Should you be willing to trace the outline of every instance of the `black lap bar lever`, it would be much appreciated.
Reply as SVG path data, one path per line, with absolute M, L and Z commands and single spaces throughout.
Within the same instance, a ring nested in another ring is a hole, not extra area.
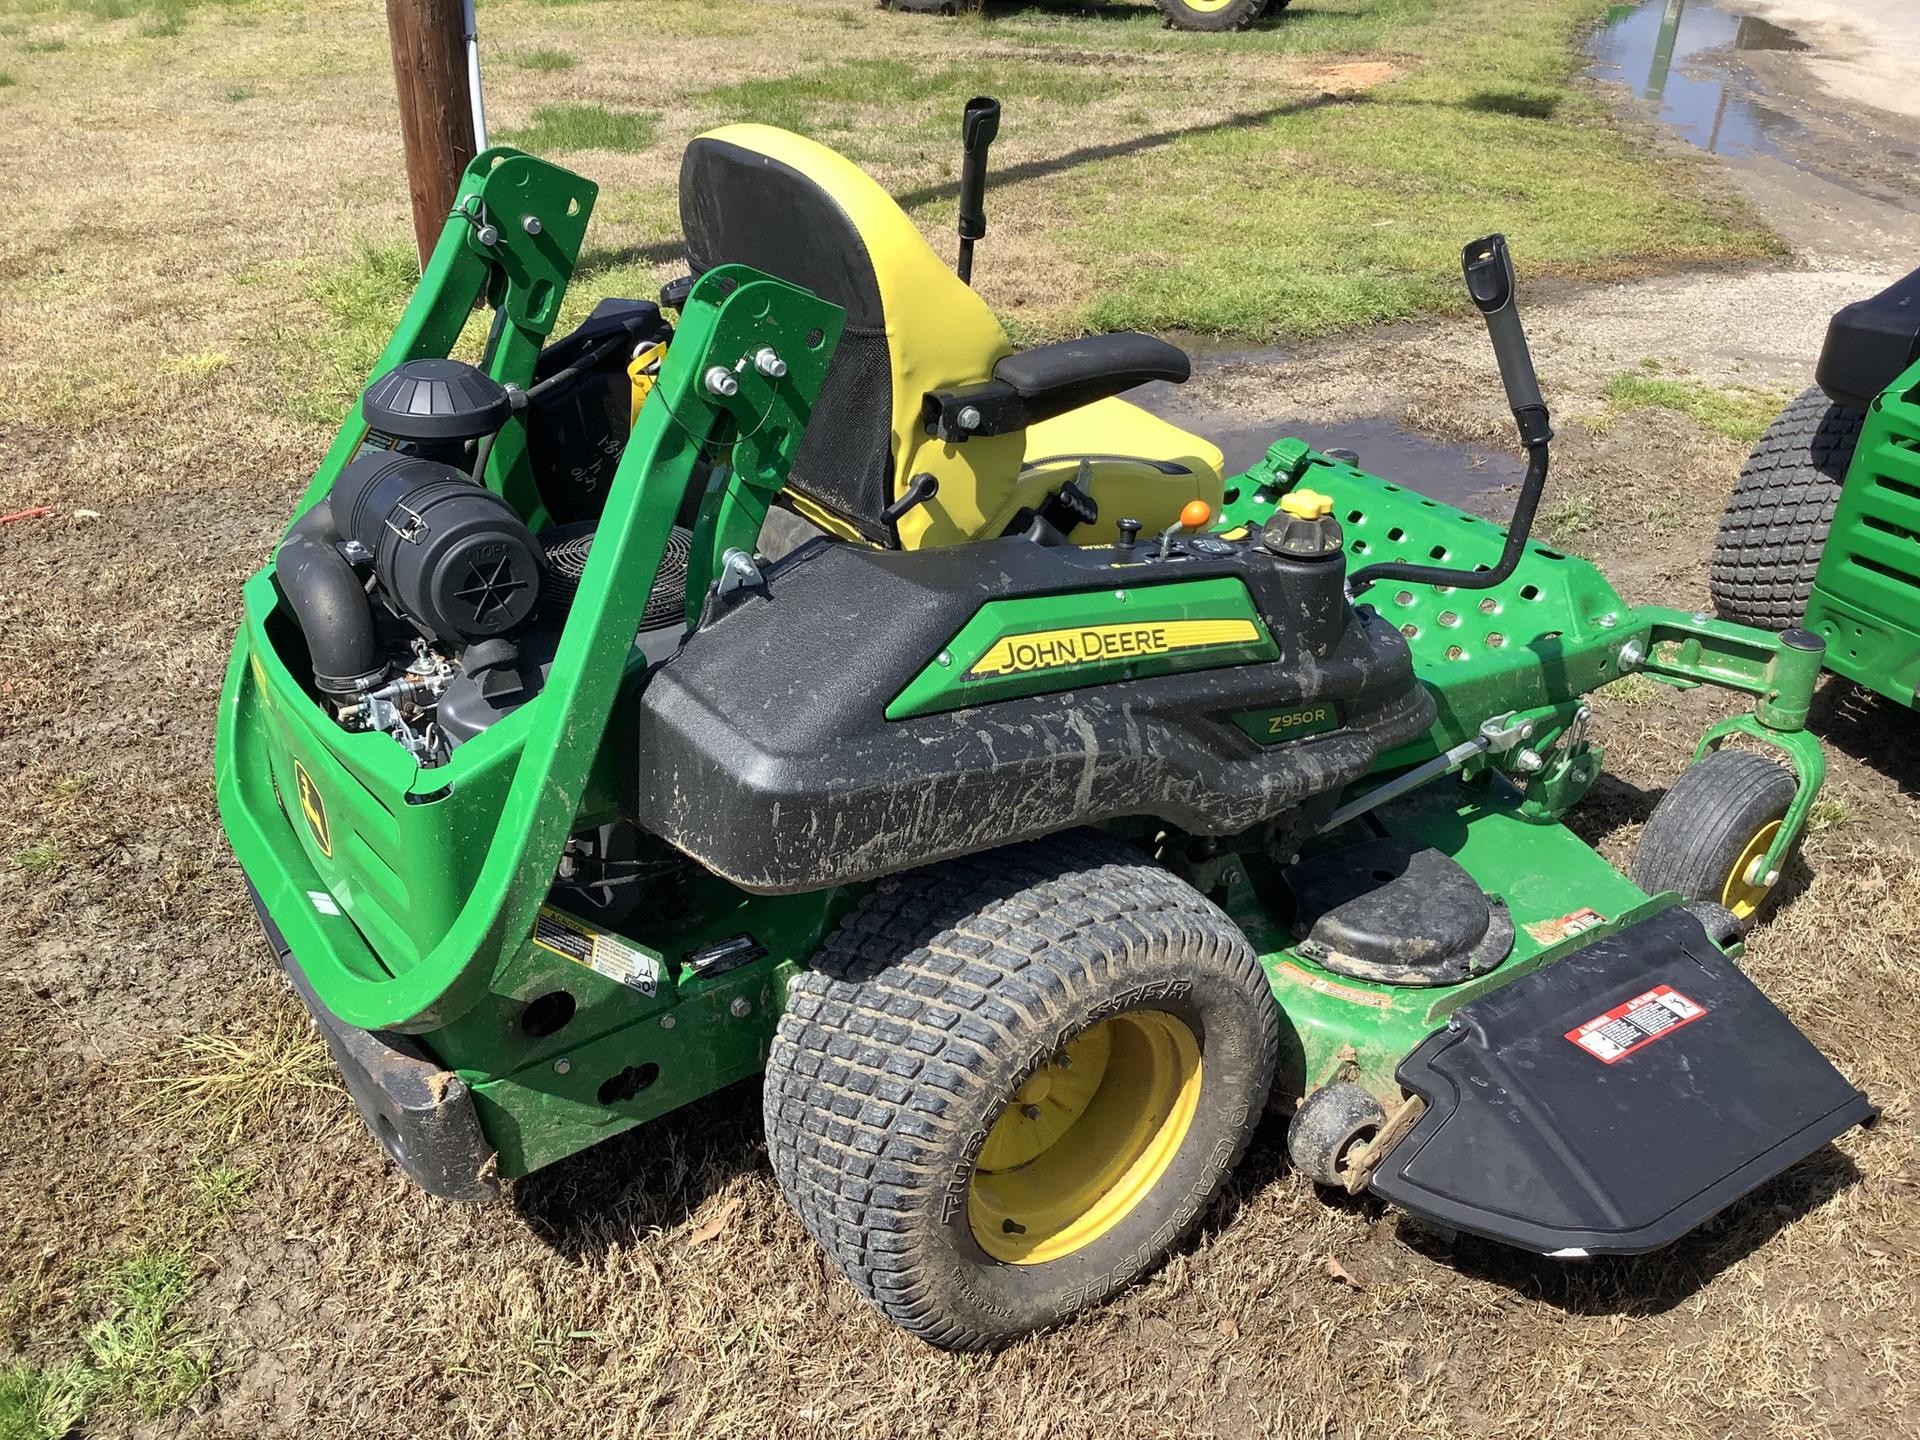
M 1469 296 L 1484 315 L 1508 400 L 1529 461 L 1499 561 L 1490 570 L 1464 570 L 1394 561 L 1365 566 L 1349 578 L 1355 593 L 1376 582 L 1389 579 L 1470 590 L 1487 589 L 1504 582 L 1514 571 L 1525 549 L 1544 488 L 1552 430 L 1514 299 L 1514 271 L 1504 235 L 1495 234 L 1468 244 L 1463 251 L 1463 270 Z

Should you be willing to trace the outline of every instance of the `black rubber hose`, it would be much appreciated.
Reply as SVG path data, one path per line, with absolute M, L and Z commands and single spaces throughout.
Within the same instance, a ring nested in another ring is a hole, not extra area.
M 329 695 L 350 697 L 379 684 L 389 669 L 381 650 L 371 605 L 361 580 L 336 548 L 339 538 L 328 499 L 321 500 L 294 523 L 276 556 L 276 572 L 281 590 L 292 607 L 307 643 L 316 685 Z
M 1481 590 L 1499 585 L 1511 576 L 1524 553 L 1542 494 L 1548 470 L 1548 447 L 1543 441 L 1529 447 L 1528 466 L 1509 526 L 1506 542 L 1498 563 L 1490 570 L 1466 570 L 1401 562 L 1384 562 L 1364 567 L 1349 577 L 1349 587 L 1357 594 L 1378 581 L 1393 579 L 1411 583 L 1441 585 L 1463 590 Z

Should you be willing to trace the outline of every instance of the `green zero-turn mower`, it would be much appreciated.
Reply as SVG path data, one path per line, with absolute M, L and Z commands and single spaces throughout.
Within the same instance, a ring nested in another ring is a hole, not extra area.
M 1832 318 L 1816 371 L 1816 384 L 1791 402 L 1766 432 L 1744 467 L 1721 520 L 1713 552 L 1712 591 L 1718 613 L 1725 618 L 1774 631 L 1802 625 L 1825 640 L 1827 669 L 1907 706 L 1920 706 L 1920 269 L 1878 294 L 1845 307 Z
M 473 162 L 416 295 L 269 565 L 251 579 L 218 720 L 219 807 L 275 952 L 322 1029 L 362 1114 L 401 1169 L 434 1195 L 465 1200 L 763 1070 L 767 1143 L 779 1184 L 832 1260 L 886 1317 L 943 1346 L 991 1347 L 1109 1297 L 1163 1258 L 1202 1213 L 1270 1104 L 1291 1110 L 1290 1159 L 1321 1185 L 1374 1192 L 1429 1222 L 1553 1256 L 1645 1251 L 1669 1242 L 1874 1111 L 1733 963 L 1744 924 L 1780 874 L 1823 772 L 1805 720 L 1821 642 L 1623 602 L 1589 563 L 1528 541 L 1550 441 L 1497 235 L 1466 247 L 1466 283 L 1488 323 L 1530 463 L 1509 531 L 1283 438 L 1247 473 L 1223 477 L 1219 450 L 1116 397 L 1133 385 L 1186 378 L 1188 357 L 1153 337 L 1115 333 L 1021 351 L 872 180 L 830 150 L 772 127 L 741 124 L 693 140 L 680 179 L 690 277 L 653 302 L 605 299 L 572 335 L 550 341 L 596 194 L 591 182 L 507 148 Z M 1753 712 L 1712 728 L 1647 828 L 1630 881 L 1559 822 L 1601 774 L 1583 695 L 1630 671 L 1750 692 Z M 971 106 L 962 212 L 969 267 L 992 102 Z M 480 301 L 492 311 L 477 365 L 448 359 Z

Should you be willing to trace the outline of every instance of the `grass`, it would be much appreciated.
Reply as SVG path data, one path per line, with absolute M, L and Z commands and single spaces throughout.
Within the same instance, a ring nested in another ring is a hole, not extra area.
M 335 1073 L 323 1043 L 303 1015 L 282 1011 L 269 1023 L 244 1036 L 209 1034 L 182 1037 L 160 1065 L 161 1073 L 140 1078 L 139 1085 L 148 1092 L 143 1108 L 152 1111 L 161 1124 L 211 1144 L 231 1146 L 251 1127 L 257 1128 L 270 1116 L 283 1110 L 300 1092 L 336 1088 Z
M 538 72 L 557 72 L 574 68 L 578 62 L 574 56 L 564 51 L 551 48 L 541 48 L 528 51 L 515 52 L 509 55 L 509 62 L 518 68 Z
M 1632 708 L 1644 707 L 1672 694 L 1671 688 L 1640 674 L 1631 673 L 1622 676 L 1606 685 L 1602 692 L 1610 701 Z
M 208 1347 L 181 1312 L 194 1290 L 193 1257 L 183 1248 L 143 1250 L 120 1262 L 96 1287 L 109 1303 L 111 1313 L 88 1330 L 84 1338 L 89 1367 L 98 1378 L 100 1390 L 144 1418 L 159 1418 L 192 1396 L 212 1374 Z
M 1598 513 L 1598 505 L 1592 496 L 1579 492 L 1559 496 L 1539 514 L 1538 524 L 1543 534 L 1557 543 L 1564 542 L 1589 527 Z
M 1736 387 L 1728 388 L 1682 378 L 1647 373 L 1644 369 L 1616 375 L 1606 386 L 1604 395 L 1610 406 L 1623 412 L 1656 407 L 1684 415 L 1712 434 L 1750 444 L 1758 440 L 1788 398 L 1779 392 Z
M 151 1421 L 172 1412 L 198 1392 L 212 1375 L 211 1345 L 184 1313 L 195 1287 L 195 1263 L 187 1248 L 144 1248 L 120 1260 L 87 1288 L 88 1297 L 106 1312 L 81 1336 L 84 1355 L 41 1366 L 17 1362 L 0 1371 L 0 1440 L 63 1440 L 95 1412 L 113 1410 Z
M 20 47 L 23 52 L 30 54 L 49 54 L 58 53 L 67 49 L 68 43 L 65 39 L 58 37 L 40 37 L 23 40 Z
M 568 154 L 587 150 L 640 151 L 651 145 L 659 132 L 658 116 L 649 113 L 615 111 L 596 104 L 566 103 L 537 107 L 526 126 L 500 131 L 500 141 L 540 154 Z
M 378 244 L 361 241 L 349 258 L 320 272 L 307 286 L 307 295 L 325 317 L 300 355 L 300 368 L 287 385 L 288 406 L 297 419 L 318 423 L 335 423 L 355 397 L 388 339 L 418 279 L 418 257 L 410 242 Z
M 62 869 L 67 862 L 68 856 L 65 848 L 56 838 L 45 838 L 28 845 L 14 855 L 14 861 L 21 869 L 35 875 L 47 875 Z
M 17 83 L 16 77 L 10 72 L 6 71 L 0 71 L 0 88 L 5 88 L 13 86 Z

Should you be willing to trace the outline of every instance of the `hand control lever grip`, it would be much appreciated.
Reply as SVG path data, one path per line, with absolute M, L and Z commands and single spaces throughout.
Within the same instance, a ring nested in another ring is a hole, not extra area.
M 1461 257 L 1468 294 L 1485 319 L 1508 400 L 1524 443 L 1530 447 L 1550 441 L 1552 430 L 1514 298 L 1514 270 L 1504 235 L 1494 234 L 1467 244 Z
M 957 272 L 960 279 L 970 282 L 973 243 L 987 234 L 984 201 L 987 151 L 999 131 L 1001 103 L 993 97 L 981 96 L 970 99 L 964 107 L 962 125 L 963 162 L 959 198 L 958 231 L 960 242 Z

